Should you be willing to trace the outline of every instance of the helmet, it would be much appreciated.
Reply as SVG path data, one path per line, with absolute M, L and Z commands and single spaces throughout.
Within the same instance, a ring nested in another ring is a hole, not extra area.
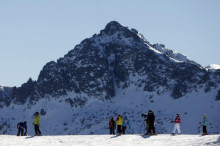
M 36 112 L 35 115 L 39 115 L 39 112 Z
M 206 113 L 205 115 L 204 113 L 204 117 L 207 117 Z
M 181 114 L 177 113 L 177 117 L 178 116 Z

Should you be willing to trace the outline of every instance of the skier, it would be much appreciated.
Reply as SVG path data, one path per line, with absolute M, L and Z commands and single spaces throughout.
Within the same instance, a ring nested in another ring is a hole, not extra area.
M 153 131 L 153 135 L 156 135 L 154 124 L 155 124 L 155 116 L 152 110 L 149 110 L 148 113 L 147 120 L 146 118 L 147 128 L 147 133 L 148 135 L 152 135 L 152 131 Z
M 125 134 L 125 132 L 128 125 L 130 129 L 129 122 L 129 121 L 126 115 L 124 119 L 123 118 L 122 127 L 122 134 Z
M 122 116 L 119 114 L 116 121 L 117 123 L 117 135 L 119 135 L 120 136 L 122 132 L 122 131 L 121 127 L 122 129 L 122 124 L 123 120 Z
M 143 112 L 141 116 L 145 119 L 144 121 L 146 122 L 146 126 L 147 128 L 146 127 L 147 132 L 144 134 L 147 135 L 148 133 L 148 128 L 147 119 L 148 115 L 144 113 Z
M 109 123 L 110 134 L 115 134 L 116 124 L 116 122 L 115 122 L 113 117 L 112 117 Z
M 177 130 L 179 135 L 181 134 L 180 124 L 181 122 L 180 115 L 178 112 L 177 115 L 174 121 L 170 121 L 175 123 L 174 128 L 172 132 L 172 135 L 175 135 L 175 131 Z
M 201 124 L 203 127 L 203 135 L 208 135 L 207 131 L 207 127 L 208 121 L 207 116 L 208 115 L 204 114 Z
M 39 128 L 40 122 L 40 117 L 39 112 L 36 112 L 35 114 L 35 118 L 33 123 L 35 130 L 35 136 L 42 136 L 41 132 Z
M 20 136 L 21 133 L 21 136 L 27 136 L 27 123 L 25 120 L 24 122 L 19 122 L 17 125 L 17 127 L 18 131 L 17 136 Z M 25 132 L 24 134 L 24 130 L 25 128 Z

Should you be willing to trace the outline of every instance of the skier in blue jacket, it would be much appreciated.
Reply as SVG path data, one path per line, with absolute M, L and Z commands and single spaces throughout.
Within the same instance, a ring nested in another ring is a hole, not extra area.
M 17 137 L 18 135 L 19 137 L 21 132 L 21 136 L 27 136 L 27 122 L 25 121 L 23 122 L 19 122 L 17 125 L 18 132 Z M 25 129 L 25 134 L 24 132 Z
M 207 130 L 208 120 L 206 114 L 204 114 L 201 124 L 203 127 L 203 135 L 208 135 Z
M 130 129 L 129 123 L 130 124 L 128 119 L 126 115 L 124 119 L 123 118 L 122 127 L 122 134 L 125 134 L 125 132 L 128 125 Z

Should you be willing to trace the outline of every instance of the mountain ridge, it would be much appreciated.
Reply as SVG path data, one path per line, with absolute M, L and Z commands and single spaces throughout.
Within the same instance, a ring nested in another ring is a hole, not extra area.
M 122 25 L 116 21 L 111 21 L 106 26 L 99 34 L 96 34 L 91 37 L 84 40 L 78 45 L 76 45 L 74 49 L 70 50 L 67 54 L 55 61 L 48 62 L 43 68 L 40 73 L 38 78 L 35 82 L 30 78 L 27 83 L 24 84 L 20 87 L 13 88 L 10 101 L 16 99 L 15 102 L 25 103 L 30 96 L 30 100 L 38 100 L 39 97 L 43 97 L 46 95 L 58 96 L 67 94 L 67 92 L 72 91 L 76 93 L 86 90 L 91 90 L 90 93 L 85 93 L 91 96 L 94 92 L 89 88 L 93 86 L 102 92 L 104 89 L 105 93 L 100 93 L 96 92 L 93 96 L 100 96 L 100 99 L 109 99 L 115 96 L 114 85 L 115 87 L 115 82 L 124 82 L 129 79 L 129 68 L 135 68 L 132 72 L 139 72 L 144 69 L 146 75 L 147 74 L 155 77 L 148 79 L 151 80 L 158 80 L 154 78 L 161 78 L 157 86 L 165 85 L 165 86 L 174 92 L 170 95 L 177 99 L 183 95 L 181 91 L 186 93 L 192 90 L 191 87 L 187 87 L 188 83 L 175 85 L 170 86 L 166 85 L 167 79 L 162 77 L 155 72 L 148 70 L 149 67 L 157 68 L 166 68 L 163 72 L 172 79 L 175 78 L 182 82 L 189 80 L 190 84 L 196 81 L 200 84 L 207 82 L 210 77 L 209 73 L 202 66 L 195 62 L 190 60 L 185 56 L 175 51 L 167 49 L 164 44 L 152 44 L 145 39 L 144 36 L 135 29 L 130 29 Z M 155 90 L 150 86 L 155 83 L 151 82 L 145 83 L 145 90 L 150 91 Z M 94 72 L 97 72 L 97 78 L 93 80 Z M 218 86 L 213 82 L 212 80 L 211 86 Z M 96 83 L 89 87 L 89 82 Z M 186 66 L 191 67 L 190 71 L 186 69 Z M 102 79 L 100 84 L 97 81 L 98 79 Z M 200 74 L 196 77 L 193 77 L 196 73 Z M 180 76 L 184 77 L 185 81 L 182 80 Z M 129 59 L 134 59 L 130 62 L 129 64 Z M 85 79 L 90 76 L 89 80 Z M 142 68 L 145 66 L 149 66 L 146 68 Z M 161 69 L 157 70 L 161 73 Z M 146 73 L 147 69 L 150 73 Z M 188 75 L 184 74 L 188 71 Z M 107 82 L 103 87 L 103 83 Z M 98 86 L 103 88 L 98 89 Z M 128 69 L 126 65 L 130 66 Z M 142 63 L 142 66 L 138 65 Z M 172 70 L 167 68 L 173 68 Z M 182 67 L 182 70 L 178 69 Z M 180 72 L 186 72 L 183 74 Z M 199 77 L 201 79 L 195 79 Z M 207 91 L 209 90 L 207 86 Z M 179 86 L 181 86 L 181 90 Z
M 3 129 L 4 133 L 14 133 L 12 125 L 16 125 L 16 120 L 22 120 L 21 116 L 25 118 L 30 122 L 30 118 L 35 111 L 39 111 L 44 119 L 43 124 L 51 128 L 44 131 L 49 134 L 53 133 L 60 134 L 93 134 L 97 133 L 102 134 L 106 133 L 105 125 L 107 120 L 112 116 L 121 113 L 128 116 L 137 126 L 141 120 L 140 113 L 145 111 L 146 108 L 155 110 L 157 116 L 158 132 L 163 133 L 171 132 L 165 127 L 168 127 L 173 114 L 176 112 L 175 108 L 180 111 L 186 120 L 185 123 L 189 124 L 188 120 L 194 117 L 194 123 L 199 118 L 198 114 L 206 112 L 210 115 L 212 122 L 212 133 L 219 133 L 218 123 L 219 119 L 216 115 L 219 110 L 220 89 L 219 85 L 220 81 L 220 71 L 210 72 L 197 63 L 189 59 L 185 56 L 174 51 L 165 48 L 165 45 L 157 44 L 152 44 L 145 39 L 136 29 L 130 29 L 113 20 L 98 34 L 84 40 L 65 55 L 55 61 L 48 62 L 41 71 L 36 81 L 30 79 L 20 87 L 13 87 L 10 94 L 0 99 L 1 116 L 3 125 L 0 125 L 0 129 Z M 144 127 L 142 124 L 139 129 L 132 128 L 131 133 L 139 133 Z M 184 125 L 187 130 L 184 132 L 193 133 L 193 127 Z M 105 120 L 104 124 L 100 121 L 100 117 Z M 205 104 L 209 104 L 206 108 L 202 108 Z M 63 122 L 63 127 L 58 125 Z M 75 127 L 74 132 L 70 128 Z M 57 121 L 54 117 L 59 117 Z M 190 110 L 192 113 L 189 117 Z M 51 123 L 46 122 L 53 120 Z M 173 107 L 169 107 L 171 103 Z

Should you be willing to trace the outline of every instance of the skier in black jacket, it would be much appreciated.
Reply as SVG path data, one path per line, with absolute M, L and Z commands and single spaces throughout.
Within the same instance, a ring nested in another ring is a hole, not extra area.
M 27 122 L 25 121 L 23 122 L 19 122 L 17 125 L 18 132 L 17 137 L 18 135 L 19 137 L 21 132 L 21 136 L 27 136 Z M 25 129 L 25 134 L 24 132 Z
M 148 135 L 152 135 L 152 129 L 153 131 L 153 135 L 156 135 L 155 130 L 154 124 L 155 122 L 155 117 L 154 113 L 150 110 L 148 112 L 147 121 L 146 119 L 147 125 L 147 133 Z

